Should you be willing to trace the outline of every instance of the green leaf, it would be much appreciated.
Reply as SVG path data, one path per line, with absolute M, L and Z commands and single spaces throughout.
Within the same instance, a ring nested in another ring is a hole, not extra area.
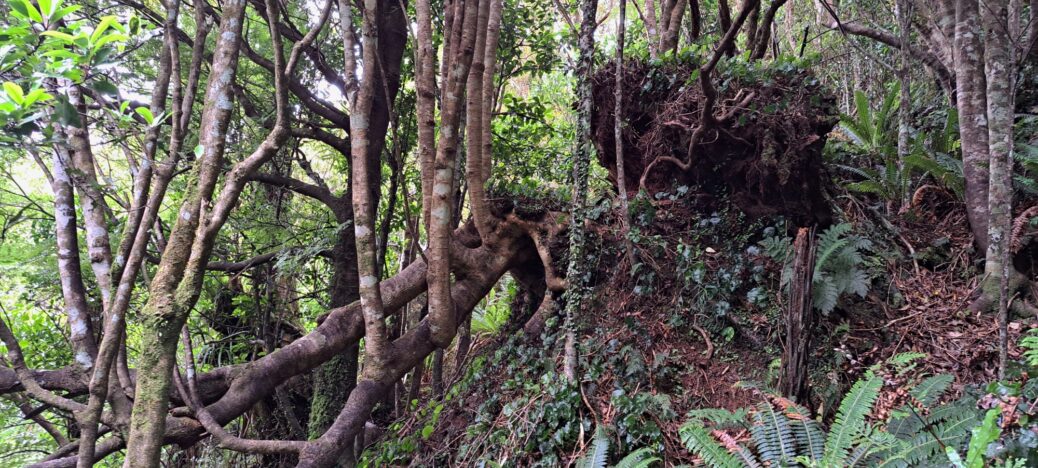
M 28 9 L 24 0 L 14 0 L 9 3 L 15 13 L 22 17 L 27 18 L 29 17 Z
M 66 125 L 79 126 L 81 122 L 77 109 L 73 106 L 71 104 L 65 96 L 60 96 L 57 98 L 57 102 L 55 109 L 59 122 Z
M 38 10 L 32 4 L 29 0 L 22 0 L 25 5 L 26 11 L 29 17 L 36 22 L 43 23 L 43 18 Z
M 58 10 L 52 14 L 50 18 L 51 22 L 59 21 L 68 15 L 81 9 L 82 7 L 78 5 L 72 5 Z
M 154 116 L 150 109 L 142 106 L 134 109 L 137 114 L 138 114 L 150 125 L 155 121 Z
M 43 31 L 42 35 L 56 38 L 66 43 L 71 44 L 75 43 L 76 37 L 70 34 L 58 31 Z
M 736 457 L 730 453 L 715 440 L 701 423 L 697 421 L 690 421 L 680 428 L 679 433 L 684 444 L 689 450 L 700 457 L 710 466 L 718 468 L 737 468 L 743 466 Z
M 655 453 L 650 447 L 644 447 L 628 454 L 615 465 L 614 468 L 649 468 L 654 462 L 662 461 L 655 454 Z
M 603 428 L 600 425 L 596 430 L 592 445 L 589 452 L 576 461 L 576 468 L 605 468 L 607 460 L 609 447 L 609 441 L 608 436 Z
M 90 36 L 90 43 L 96 43 L 102 36 L 102 34 L 114 25 L 118 25 L 118 19 L 114 16 L 107 16 L 103 17 Z
M 29 106 L 37 102 L 43 102 L 48 100 L 53 99 L 53 96 L 41 89 L 40 87 L 29 92 L 25 97 L 25 106 Z
M 119 96 L 119 90 L 114 84 L 107 80 L 99 80 L 92 83 L 90 87 L 96 91 L 102 94 L 110 96 Z
M 91 50 L 97 51 L 102 47 L 112 42 L 121 41 L 125 41 L 129 39 L 127 35 L 119 33 L 110 33 L 101 38 L 93 44 L 93 49 Z
M 37 0 L 40 8 L 42 15 L 49 18 L 49 17 L 53 11 L 52 6 L 51 0 Z
M 14 102 L 20 106 L 22 106 L 25 100 L 24 92 L 19 85 L 10 81 L 6 81 L 8 82 L 4 82 L 3 87 L 6 93 L 10 100 Z
M 1001 428 L 997 422 L 1001 414 L 1001 407 L 996 407 L 991 409 L 987 412 L 983 421 L 979 426 L 973 428 L 967 453 L 966 464 L 967 468 L 983 468 L 984 464 L 984 455 L 987 450 L 988 445 L 998 439 L 1001 434 Z

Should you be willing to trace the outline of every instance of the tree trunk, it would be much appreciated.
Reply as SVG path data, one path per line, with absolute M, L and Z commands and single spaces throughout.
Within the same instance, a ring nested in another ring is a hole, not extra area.
M 381 5 L 379 13 L 379 63 L 383 66 L 377 71 L 380 78 L 375 82 L 384 82 L 389 95 L 385 97 L 385 92 L 376 92 L 371 111 L 367 157 L 369 166 L 369 181 L 375 180 L 376 174 L 380 174 L 379 165 L 390 118 L 389 103 L 397 97 L 400 80 L 400 66 L 406 40 L 406 19 L 397 2 Z M 354 344 L 316 370 L 314 376 L 314 386 L 308 430 L 309 439 L 317 438 L 332 424 L 356 383 L 358 370 L 359 346 Z M 351 204 L 352 190 L 348 188 L 347 194 L 338 201 L 338 207 L 334 208 L 336 219 L 344 228 L 340 230 L 333 249 L 332 263 L 333 271 L 330 296 L 332 308 L 345 306 L 359 298 L 354 229 L 347 224 L 353 221 L 353 212 Z M 377 204 L 379 199 L 377 188 L 370 193 Z
M 620 0 L 618 10 L 616 64 L 614 88 L 614 131 L 618 196 L 621 211 L 620 234 L 622 236 L 629 268 L 633 268 L 635 261 L 635 248 L 629 236 L 631 220 L 629 209 L 625 170 L 623 135 L 624 120 L 623 87 L 624 69 L 623 65 L 626 25 L 626 0 Z
M 988 246 L 988 169 L 989 157 L 987 119 L 986 88 L 984 69 L 984 52 L 980 34 L 978 0 L 956 0 L 956 22 L 954 43 L 956 92 L 965 183 L 965 199 L 968 219 L 977 244 L 982 251 L 986 251 Z
M 567 288 L 564 327 L 566 335 L 564 358 L 564 374 L 572 382 L 576 382 L 577 362 L 575 316 L 582 309 L 586 296 L 585 276 L 587 275 L 586 266 L 586 236 L 588 173 L 593 150 L 590 123 L 592 107 L 591 79 L 594 50 L 594 33 L 596 25 L 597 0 L 581 0 L 582 22 L 578 40 L 579 57 L 576 72 L 578 82 L 577 95 L 578 106 L 577 127 L 577 145 L 573 161 L 569 258 L 567 277 L 569 283 Z
M 813 229 L 800 228 L 796 237 L 793 248 L 793 271 L 789 288 L 789 298 L 784 320 L 786 329 L 782 362 L 782 374 L 779 387 L 782 394 L 803 404 L 807 402 L 809 397 L 807 384 L 808 358 L 812 320 L 812 282 L 816 250 L 816 242 Z
M 897 74 L 900 85 L 898 123 L 897 151 L 899 174 L 900 211 L 908 208 L 910 203 L 910 191 L 907 185 L 909 179 L 905 173 L 906 169 L 905 160 L 909 153 L 909 148 L 911 108 L 911 84 L 909 64 L 909 55 L 906 47 L 901 47 L 898 53 L 898 60 Z M 904 44 L 910 44 L 911 8 L 910 0 L 896 0 L 895 7 L 895 13 L 899 28 L 899 40 Z
M 1007 329 L 1010 273 L 1012 269 L 1010 251 L 1012 224 L 1012 194 L 1013 130 L 1015 103 L 1014 77 L 1015 73 L 1014 48 L 1007 31 L 1009 20 L 1016 22 L 1018 18 L 1009 18 L 1006 3 L 988 3 L 990 8 L 983 16 L 985 39 L 985 57 L 989 156 L 988 235 L 989 243 L 986 253 L 985 272 L 986 278 L 984 292 L 991 297 L 998 297 L 998 308 L 1000 328 L 999 351 L 999 378 L 1004 378 L 1007 359 Z

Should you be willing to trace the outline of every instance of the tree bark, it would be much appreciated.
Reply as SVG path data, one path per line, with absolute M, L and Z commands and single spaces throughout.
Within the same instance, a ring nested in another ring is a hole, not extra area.
M 1012 270 L 1010 251 L 1012 227 L 1012 198 L 1013 130 L 1015 105 L 1015 92 L 1014 81 L 1015 71 L 1014 48 L 1008 33 L 1009 21 L 1017 22 L 1017 18 L 1009 18 L 1006 3 L 990 2 L 983 16 L 985 39 L 985 62 L 989 156 L 988 215 L 988 245 L 985 264 L 985 293 L 992 297 L 998 297 L 999 337 L 999 378 L 1004 378 L 1007 361 L 1007 330 L 1009 293 L 1009 278 Z
M 793 273 L 790 281 L 789 298 L 785 314 L 785 337 L 783 345 L 782 374 L 780 382 L 780 390 L 782 394 L 803 404 L 807 402 L 809 388 L 807 384 L 808 358 L 812 320 L 812 282 L 817 245 L 813 229 L 800 228 L 793 245 Z
M 586 246 L 587 242 L 585 224 L 588 217 L 587 210 L 588 173 L 593 152 L 590 123 L 592 108 L 591 77 L 593 65 L 594 49 L 594 33 L 596 25 L 597 0 L 582 0 L 581 6 L 582 18 L 578 41 L 579 56 L 576 70 L 577 80 L 577 138 L 574 156 L 571 186 L 572 193 L 570 209 L 571 219 L 569 241 L 569 262 L 567 271 L 568 287 L 566 293 L 566 302 L 564 322 L 564 329 L 566 336 L 564 355 L 564 374 L 570 382 L 575 382 L 577 369 L 576 330 L 576 314 L 583 308 L 586 297 Z
M 986 89 L 984 70 L 984 52 L 980 34 L 978 0 L 956 0 L 955 53 L 955 74 L 957 102 L 965 184 L 965 198 L 968 218 L 975 241 L 982 251 L 986 251 L 988 246 L 988 166 L 989 161 Z

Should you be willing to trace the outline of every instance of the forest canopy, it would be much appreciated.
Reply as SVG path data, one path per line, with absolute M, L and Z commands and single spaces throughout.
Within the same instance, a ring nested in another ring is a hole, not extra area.
M 1038 2 L 1019 0 L 232 0 L 3 0 L 0 24 L 0 466 L 591 466 L 1035 466 L 1038 458 L 1038 295 Z

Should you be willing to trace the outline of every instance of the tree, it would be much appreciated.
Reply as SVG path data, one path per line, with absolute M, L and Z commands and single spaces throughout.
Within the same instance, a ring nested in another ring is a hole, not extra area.
M 988 310 L 1002 297 L 1013 293 L 1027 281 L 1010 267 L 1006 294 L 1001 293 L 1005 250 L 1003 242 L 1010 241 L 1004 233 L 1011 213 L 1012 194 L 1010 157 L 1012 150 L 1015 95 L 1011 81 L 1023 63 L 1019 58 L 1027 58 L 1038 33 L 1038 22 L 1025 18 L 1018 2 L 1012 2 L 1013 12 L 1006 2 L 967 0 L 956 0 L 935 3 L 915 2 L 912 9 L 926 22 L 928 34 L 920 34 L 921 47 L 887 32 L 853 23 L 843 23 L 834 10 L 830 9 L 831 27 L 847 33 L 867 37 L 896 48 L 925 64 L 935 75 L 958 110 L 959 132 L 961 136 L 966 208 L 975 243 L 985 254 L 985 285 L 982 296 L 971 306 L 974 310 Z M 1031 19 L 1038 13 L 1031 7 Z M 1025 307 L 1024 302 L 1017 302 L 1018 307 Z

